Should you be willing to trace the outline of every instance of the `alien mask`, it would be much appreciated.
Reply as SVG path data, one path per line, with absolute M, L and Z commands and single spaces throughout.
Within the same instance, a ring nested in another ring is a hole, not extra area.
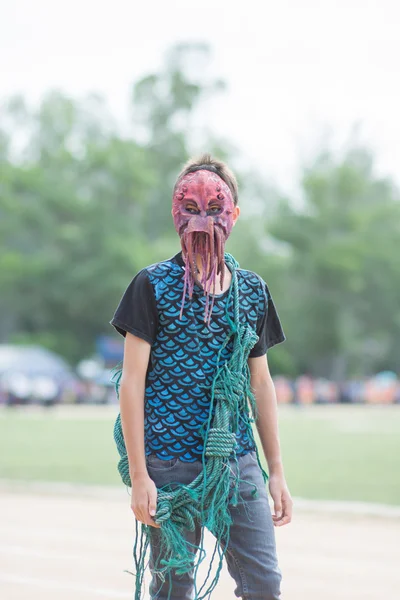
M 215 286 L 218 275 L 220 279 L 220 286 L 223 286 L 225 267 L 224 257 L 225 243 L 231 232 L 233 225 L 233 213 L 235 206 L 230 188 L 217 174 L 206 169 L 200 169 L 186 175 L 180 179 L 176 187 L 173 198 L 172 212 L 175 228 L 181 240 L 182 254 L 185 264 L 184 287 L 180 317 L 181 319 L 187 289 L 192 299 L 194 284 L 197 280 L 197 256 L 201 257 L 202 275 L 199 282 L 203 289 L 206 299 L 204 321 L 209 322 L 214 301 L 214 294 L 210 305 L 209 301 L 210 293 L 215 294 Z

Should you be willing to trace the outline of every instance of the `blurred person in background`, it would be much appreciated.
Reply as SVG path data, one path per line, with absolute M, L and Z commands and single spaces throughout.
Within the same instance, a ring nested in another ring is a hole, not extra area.
M 131 506 L 137 522 L 141 523 L 142 542 L 135 541 L 136 589 L 138 595 L 147 540 L 150 544 L 151 598 L 191 599 L 195 581 L 194 558 L 198 549 L 204 559 L 202 530 L 205 526 L 213 533 L 226 558 L 228 569 L 237 586 L 235 594 L 243 598 L 274 600 L 280 597 L 281 572 L 277 561 L 274 526 L 283 526 L 291 521 L 292 501 L 285 479 L 278 434 L 276 396 L 266 357 L 267 350 L 286 339 L 266 282 L 254 272 L 240 268 L 236 260 L 225 251 L 225 243 L 239 215 L 237 182 L 232 172 L 224 163 L 207 154 L 187 162 L 179 175 L 173 190 L 172 214 L 174 225 L 181 242 L 181 250 L 172 257 L 143 268 L 129 284 L 110 322 L 125 339 L 123 363 L 117 381 L 120 410 L 115 426 L 115 437 L 121 457 L 119 468 L 123 481 L 132 487 Z M 269 473 L 263 470 L 253 435 L 248 400 L 257 426 Z M 274 515 L 270 510 L 266 480 L 274 503 Z M 217 583 L 218 572 L 209 589 Z

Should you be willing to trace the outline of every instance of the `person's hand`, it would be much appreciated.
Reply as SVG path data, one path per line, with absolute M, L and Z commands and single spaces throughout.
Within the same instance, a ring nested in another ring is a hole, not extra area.
M 272 473 L 269 477 L 269 490 L 274 502 L 274 513 L 272 516 L 274 526 L 280 526 L 285 525 L 291 522 L 293 502 L 283 474 L 279 473 L 276 474 Z
M 147 473 L 137 473 L 131 476 L 132 489 L 131 502 L 131 507 L 136 519 L 147 525 L 160 528 L 160 525 L 155 522 L 153 518 L 156 512 L 157 502 L 157 489 L 154 482 Z

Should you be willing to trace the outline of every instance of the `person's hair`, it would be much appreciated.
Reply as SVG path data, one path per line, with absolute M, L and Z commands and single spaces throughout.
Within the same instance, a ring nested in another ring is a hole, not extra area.
M 186 162 L 178 176 L 176 183 L 175 182 L 173 193 L 175 193 L 176 188 L 180 180 L 187 174 L 201 169 L 205 169 L 215 173 L 228 185 L 232 193 L 234 204 L 236 206 L 238 202 L 238 186 L 236 178 L 234 174 L 224 162 L 212 157 L 210 154 L 206 153 L 197 157 L 191 158 Z

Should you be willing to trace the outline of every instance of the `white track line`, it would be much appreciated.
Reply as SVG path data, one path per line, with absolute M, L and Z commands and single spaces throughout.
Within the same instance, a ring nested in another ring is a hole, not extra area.
M 99 499 L 120 501 L 129 498 L 130 489 L 123 486 L 107 486 L 76 484 L 57 482 L 26 482 L 0 479 L 0 490 L 11 493 L 23 492 L 24 493 L 54 495 L 70 495 L 76 498 L 90 497 Z M 311 500 L 297 497 L 292 498 L 296 508 L 306 511 L 313 512 L 345 514 L 363 516 L 376 516 L 390 518 L 400 518 L 400 506 L 354 501 Z
M 112 500 L 121 501 L 130 497 L 130 489 L 122 485 L 118 486 L 112 485 L 108 486 L 104 485 L 90 485 L 74 483 L 62 482 L 32 481 L 14 480 L 0 479 L 0 490 L 9 493 L 23 493 L 53 495 L 66 495 L 75 497 L 77 499 L 84 497 L 93 498 L 93 497 L 104 500 Z
M 38 528 L 25 523 L 22 525 L 18 524 L 12 525 L 4 525 L 0 524 L 0 533 L 11 535 L 17 535 L 23 532 L 25 541 L 29 535 L 29 538 L 34 538 L 35 542 L 42 540 L 59 540 L 61 537 L 63 541 L 70 541 L 87 543 L 91 543 L 91 545 L 100 545 L 109 543 L 109 533 L 103 535 L 90 532 L 86 534 L 78 530 L 65 529 L 60 527 L 56 529 L 50 525 L 47 529 L 43 527 Z M 122 535 L 116 532 L 116 535 L 121 535 L 121 539 L 124 539 Z
M 37 578 L 16 576 L 8 573 L 0 573 L 0 583 L 23 585 L 25 586 L 66 591 L 81 592 L 97 596 L 106 597 L 109 599 L 132 598 L 132 592 L 122 592 L 117 590 L 105 589 L 70 583 L 54 580 Z
M 15 556 L 23 556 L 37 559 L 58 560 L 78 561 L 81 565 L 82 563 L 99 565 L 99 562 L 104 562 L 109 567 L 111 563 L 118 564 L 118 559 L 113 556 L 105 556 L 102 558 L 96 555 L 92 557 L 81 554 L 65 554 L 52 550 L 51 552 L 36 548 L 31 548 L 12 544 L 8 545 L 0 545 L 0 554 L 8 556 L 12 555 Z
M 389 505 L 374 503 L 351 501 L 340 501 L 312 500 L 295 497 L 293 500 L 294 506 L 294 510 L 298 508 L 305 511 L 335 514 L 362 516 L 372 516 L 388 518 L 400 518 L 400 506 Z

